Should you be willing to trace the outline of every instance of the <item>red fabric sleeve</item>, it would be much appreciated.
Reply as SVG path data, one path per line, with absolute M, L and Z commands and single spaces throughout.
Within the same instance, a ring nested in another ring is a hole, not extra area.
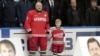
M 47 20 L 46 25 L 46 29 L 48 33 L 50 30 L 49 20 L 48 13 L 46 12 L 47 17 L 46 18 Z
M 27 32 L 31 31 L 31 24 L 32 20 L 31 17 L 32 19 L 31 12 L 30 10 L 27 14 L 24 27 L 25 27 L 25 28 Z

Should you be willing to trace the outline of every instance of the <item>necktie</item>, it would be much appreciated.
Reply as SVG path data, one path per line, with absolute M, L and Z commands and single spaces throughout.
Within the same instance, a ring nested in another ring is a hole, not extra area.
M 53 12 L 54 8 L 53 1 L 51 1 L 51 18 L 53 21 L 53 17 L 54 15 L 53 16 L 54 10 Z
M 54 7 L 53 2 L 52 0 L 51 2 L 51 8 L 53 8 Z

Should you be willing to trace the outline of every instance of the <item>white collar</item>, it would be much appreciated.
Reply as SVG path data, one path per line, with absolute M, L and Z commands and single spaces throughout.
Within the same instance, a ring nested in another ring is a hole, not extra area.
M 51 7 L 51 1 L 49 0 L 49 3 Z M 54 6 L 54 0 L 52 0 L 53 4 Z

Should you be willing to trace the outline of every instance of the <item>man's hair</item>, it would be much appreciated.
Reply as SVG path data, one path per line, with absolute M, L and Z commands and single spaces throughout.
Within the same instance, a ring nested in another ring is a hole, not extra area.
M 91 2 L 97 2 L 97 0 L 91 0 Z
M 15 55 L 16 53 L 15 47 L 11 41 L 7 40 L 3 40 L 1 41 L 0 42 L 0 51 L 1 49 L 1 44 L 3 44 L 7 47 L 10 47 L 11 46 L 14 51 Z
M 42 2 L 38 1 L 35 3 L 35 7 L 37 3 L 41 3 L 42 6 Z
M 89 47 L 89 43 L 96 42 L 99 47 L 100 47 L 100 45 L 98 41 L 94 38 L 89 38 L 87 42 L 88 49 Z

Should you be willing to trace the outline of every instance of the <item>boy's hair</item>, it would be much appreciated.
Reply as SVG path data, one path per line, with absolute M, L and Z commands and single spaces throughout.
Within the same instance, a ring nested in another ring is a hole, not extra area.
M 58 19 L 55 20 L 55 22 L 58 21 L 62 22 L 62 20 L 58 18 Z
M 3 44 L 7 47 L 10 47 L 11 46 L 14 51 L 15 55 L 16 53 L 16 51 L 14 46 L 12 42 L 8 40 L 4 40 L 0 41 L 0 53 L 1 51 L 1 44 Z

